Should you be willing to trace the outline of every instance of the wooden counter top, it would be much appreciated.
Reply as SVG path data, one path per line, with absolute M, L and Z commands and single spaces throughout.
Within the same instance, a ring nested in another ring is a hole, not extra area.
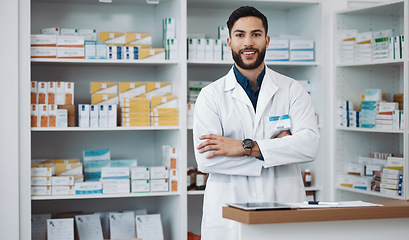
M 401 218 L 409 218 L 409 201 L 403 200 L 390 200 L 386 201 L 370 201 L 373 203 L 381 204 L 384 206 L 376 207 L 362 207 L 340 208 L 305 209 L 277 210 L 247 211 L 231 207 L 223 207 L 223 217 L 229 219 L 248 224 L 258 224 L 281 223 L 311 222 L 322 221 L 356 220 L 369 219 Z

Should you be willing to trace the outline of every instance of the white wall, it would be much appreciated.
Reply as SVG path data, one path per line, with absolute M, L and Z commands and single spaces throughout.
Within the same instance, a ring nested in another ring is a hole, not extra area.
M 18 1 L 0 1 L 0 21 L 2 23 L 2 31 L 7 33 L 7 37 L 3 36 L 1 40 L 2 50 L 2 54 L 0 54 L 0 72 L 1 70 L 0 80 L 1 86 L 0 103 L 2 103 L 0 118 L 0 157 L 1 167 L 0 182 L 2 182 L 2 195 L 0 199 L 1 210 L 0 221 L 0 239 L 19 239 L 19 158 L 18 128 L 19 124 L 18 103 L 18 15 Z

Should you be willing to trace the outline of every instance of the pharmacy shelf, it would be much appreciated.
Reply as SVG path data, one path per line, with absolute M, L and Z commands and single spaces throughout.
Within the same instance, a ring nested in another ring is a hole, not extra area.
M 337 11 L 336 13 L 338 14 L 353 15 L 357 15 L 361 16 L 365 15 L 376 16 L 397 16 L 395 15 L 401 16 L 400 13 L 403 12 L 401 3 L 402 4 L 403 0 L 394 0 L 390 1 L 387 1 L 387 3 L 382 3 L 376 4 L 370 7 L 362 7 L 360 8 Z
M 274 8 L 274 9 L 283 11 L 294 8 L 303 7 L 313 4 L 320 4 L 322 1 L 314 0 L 285 0 L 287 1 L 281 0 L 239 0 L 241 1 L 233 0 L 226 0 L 222 1 L 216 0 L 187 0 L 188 7 L 203 8 L 209 8 L 209 6 L 216 9 L 223 8 L 227 8 L 238 5 L 241 6 L 247 5 L 254 6 L 261 9 L 270 9 Z
M 353 67 L 368 66 L 385 65 L 389 64 L 396 65 L 404 65 L 402 64 L 406 61 L 403 59 L 391 59 L 393 60 L 377 61 L 364 62 L 356 63 L 339 63 L 335 66 L 340 67 Z
M 368 195 L 374 196 L 387 198 L 391 199 L 404 200 L 405 198 L 406 197 L 400 196 L 395 196 L 388 194 L 381 193 L 379 192 L 363 190 L 346 187 L 337 186 L 336 189 L 345 191 L 350 192 L 358 193 Z
M 190 195 L 204 195 L 204 192 L 206 191 L 202 190 L 191 190 L 187 191 L 187 194 Z
M 167 196 L 176 196 L 180 195 L 180 192 L 155 192 L 153 193 L 136 193 L 114 194 L 100 194 L 78 195 L 71 195 L 49 196 L 32 196 L 31 199 L 34 200 L 54 200 L 73 199 L 92 199 L 113 198 L 123 198 L 142 197 L 146 197 Z
M 169 60 L 148 60 L 150 59 L 142 60 L 111 60 L 105 59 L 107 60 L 100 59 L 102 60 L 88 59 L 55 59 L 39 58 L 37 59 L 35 58 L 30 60 L 33 63 L 57 63 L 78 64 L 106 64 L 110 65 L 121 64 L 152 65 L 174 65 L 179 63 L 179 61 Z
M 336 130 L 344 131 L 361 132 L 365 132 L 382 133 L 399 133 L 403 134 L 405 131 L 401 129 L 393 130 L 376 129 L 374 128 L 351 128 L 341 127 L 337 127 Z
M 54 128 L 50 127 L 44 128 L 37 127 L 31 128 L 31 131 L 40 132 L 64 132 L 79 131 L 83 132 L 92 131 L 130 131 L 159 130 L 179 130 L 182 128 L 179 126 L 160 126 L 156 127 L 152 126 L 148 126 L 146 127 L 118 127 L 94 128 L 88 127 L 90 128 L 80 127 L 76 127 L 58 128 Z

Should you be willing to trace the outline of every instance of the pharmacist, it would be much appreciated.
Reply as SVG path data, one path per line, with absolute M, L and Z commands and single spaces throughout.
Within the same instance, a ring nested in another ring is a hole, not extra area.
M 222 208 L 226 203 L 241 202 L 263 202 L 268 201 L 291 202 L 301 202 L 306 198 L 300 168 L 298 164 L 314 160 L 318 152 L 319 138 L 314 108 L 309 95 L 297 81 L 277 73 L 266 67 L 264 60 L 265 53 L 270 40 L 267 34 L 268 25 L 266 17 L 255 8 L 246 6 L 236 9 L 229 18 L 227 24 L 229 31 L 227 42 L 232 53 L 235 64 L 225 76 L 202 89 L 195 105 L 193 134 L 196 158 L 199 170 L 209 174 L 204 199 L 202 226 L 202 240 L 238 240 L 237 222 L 222 218 Z

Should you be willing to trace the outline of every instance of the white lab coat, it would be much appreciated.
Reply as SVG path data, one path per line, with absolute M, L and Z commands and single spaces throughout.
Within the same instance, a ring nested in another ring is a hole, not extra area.
M 199 171 L 209 173 L 204 199 L 202 226 L 202 240 L 238 240 L 237 222 L 222 218 L 222 206 L 230 202 L 259 202 L 268 201 L 291 202 L 300 202 L 306 199 L 300 169 L 298 163 L 306 162 L 314 160 L 317 154 L 320 136 L 318 131 L 314 107 L 308 94 L 298 82 L 267 68 L 259 94 L 256 112 L 244 90 L 236 80 L 233 68 L 223 77 L 201 90 L 195 105 L 193 135 L 195 147 L 204 141 L 198 139 L 199 136 L 211 133 L 241 140 L 248 138 L 256 140 L 263 155 L 264 162 L 254 157 L 235 157 L 217 156 L 210 159 L 205 158 L 210 152 L 201 154 L 194 148 Z M 282 138 L 271 139 L 277 134 L 275 127 L 278 121 L 272 121 L 269 117 L 289 115 L 292 135 Z

